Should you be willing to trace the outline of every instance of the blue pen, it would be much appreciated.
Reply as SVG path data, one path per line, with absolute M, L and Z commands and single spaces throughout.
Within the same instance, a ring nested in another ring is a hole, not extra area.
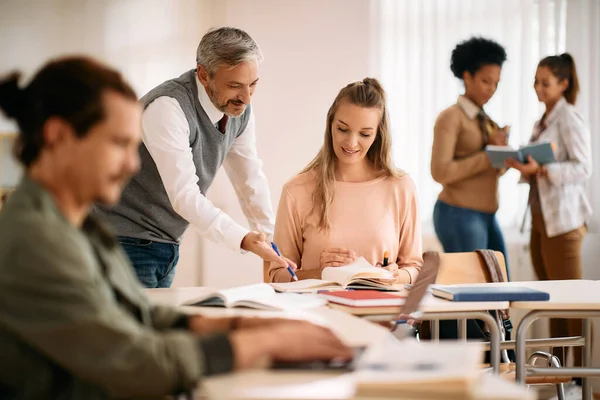
M 291 275 L 294 281 L 298 281 L 298 279 L 294 271 L 290 265 L 289 266 L 288 264 L 287 269 Z M 277 254 L 277 255 L 281 257 L 281 252 L 280 254 L 278 247 L 274 244 L 276 243 L 271 242 L 272 247 L 273 249 Z

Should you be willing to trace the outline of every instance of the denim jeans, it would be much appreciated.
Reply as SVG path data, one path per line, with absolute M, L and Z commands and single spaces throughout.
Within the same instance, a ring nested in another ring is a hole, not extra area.
M 504 255 L 506 262 L 507 279 L 509 275 L 508 262 L 503 236 L 494 214 L 481 212 L 464 208 L 452 206 L 438 200 L 434 207 L 433 220 L 436 234 L 446 252 L 469 252 L 479 249 L 487 249 L 499 251 Z M 453 321 L 439 321 L 439 328 L 440 339 L 458 339 L 457 323 Z M 467 320 L 467 339 L 484 340 L 483 323 L 472 320 Z M 486 352 L 485 363 L 490 361 L 490 353 Z M 514 352 L 510 349 L 509 357 L 514 360 Z
M 496 218 L 494 214 L 481 212 L 464 208 L 453 206 L 438 200 L 434 207 L 433 220 L 436 234 L 442 245 L 445 252 L 470 252 L 479 249 L 488 249 L 498 251 L 504 255 L 506 262 L 507 277 L 509 277 L 508 261 L 504 239 Z
M 156 242 L 148 240 L 129 237 L 118 237 L 118 241 L 128 256 L 142 285 L 147 288 L 167 288 L 171 286 L 175 273 L 175 268 L 179 258 L 179 244 Z

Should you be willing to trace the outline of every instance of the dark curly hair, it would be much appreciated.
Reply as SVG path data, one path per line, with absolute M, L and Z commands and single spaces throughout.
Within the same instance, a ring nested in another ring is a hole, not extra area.
M 463 79 L 463 74 L 466 70 L 473 76 L 482 66 L 489 65 L 496 65 L 501 66 L 506 61 L 507 57 L 504 47 L 497 43 L 491 40 L 479 37 L 474 37 L 458 44 L 452 52 L 450 69 L 456 78 Z

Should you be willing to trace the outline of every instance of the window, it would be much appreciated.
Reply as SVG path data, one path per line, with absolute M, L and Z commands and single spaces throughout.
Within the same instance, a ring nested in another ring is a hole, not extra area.
M 419 190 L 422 221 L 427 224 L 431 222 L 433 209 L 440 187 L 431 177 L 429 168 L 434 123 L 439 112 L 453 104 L 464 89 L 461 81 L 455 78 L 450 71 L 450 55 L 456 44 L 473 36 L 481 36 L 495 40 L 504 46 L 509 58 L 503 69 L 501 82 L 495 96 L 484 109 L 500 125 L 511 125 L 510 145 L 517 147 L 528 142 L 534 122 L 540 117 L 543 109 L 538 103 L 533 87 L 534 74 L 538 61 L 545 56 L 563 52 L 565 47 L 566 0 L 401 0 L 380 0 L 377 12 L 379 48 L 377 58 L 377 68 L 387 92 L 394 140 L 394 156 L 397 165 L 412 176 Z M 500 207 L 497 217 L 504 228 L 519 227 L 525 211 L 528 188 L 517 184 L 518 178 L 516 171 L 509 171 L 500 181 Z

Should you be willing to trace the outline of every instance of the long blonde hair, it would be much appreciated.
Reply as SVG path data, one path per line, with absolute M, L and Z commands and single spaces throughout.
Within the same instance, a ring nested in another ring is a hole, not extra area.
M 368 151 L 366 157 L 373 167 L 387 176 L 400 176 L 404 173 L 395 167 L 392 159 L 390 129 L 386 103 L 386 94 L 378 80 L 374 78 L 366 78 L 361 81 L 349 84 L 340 91 L 330 108 L 327 114 L 326 126 L 323 145 L 317 155 L 301 173 L 315 171 L 317 183 L 312 196 L 313 202 L 313 212 L 319 212 L 319 229 L 329 230 L 330 226 L 329 221 L 329 209 L 334 197 L 334 189 L 335 181 L 334 172 L 336 156 L 333 148 L 332 131 L 332 126 L 335 114 L 342 101 L 347 101 L 356 106 L 367 108 L 378 108 L 381 112 L 381 117 L 375 139 Z

